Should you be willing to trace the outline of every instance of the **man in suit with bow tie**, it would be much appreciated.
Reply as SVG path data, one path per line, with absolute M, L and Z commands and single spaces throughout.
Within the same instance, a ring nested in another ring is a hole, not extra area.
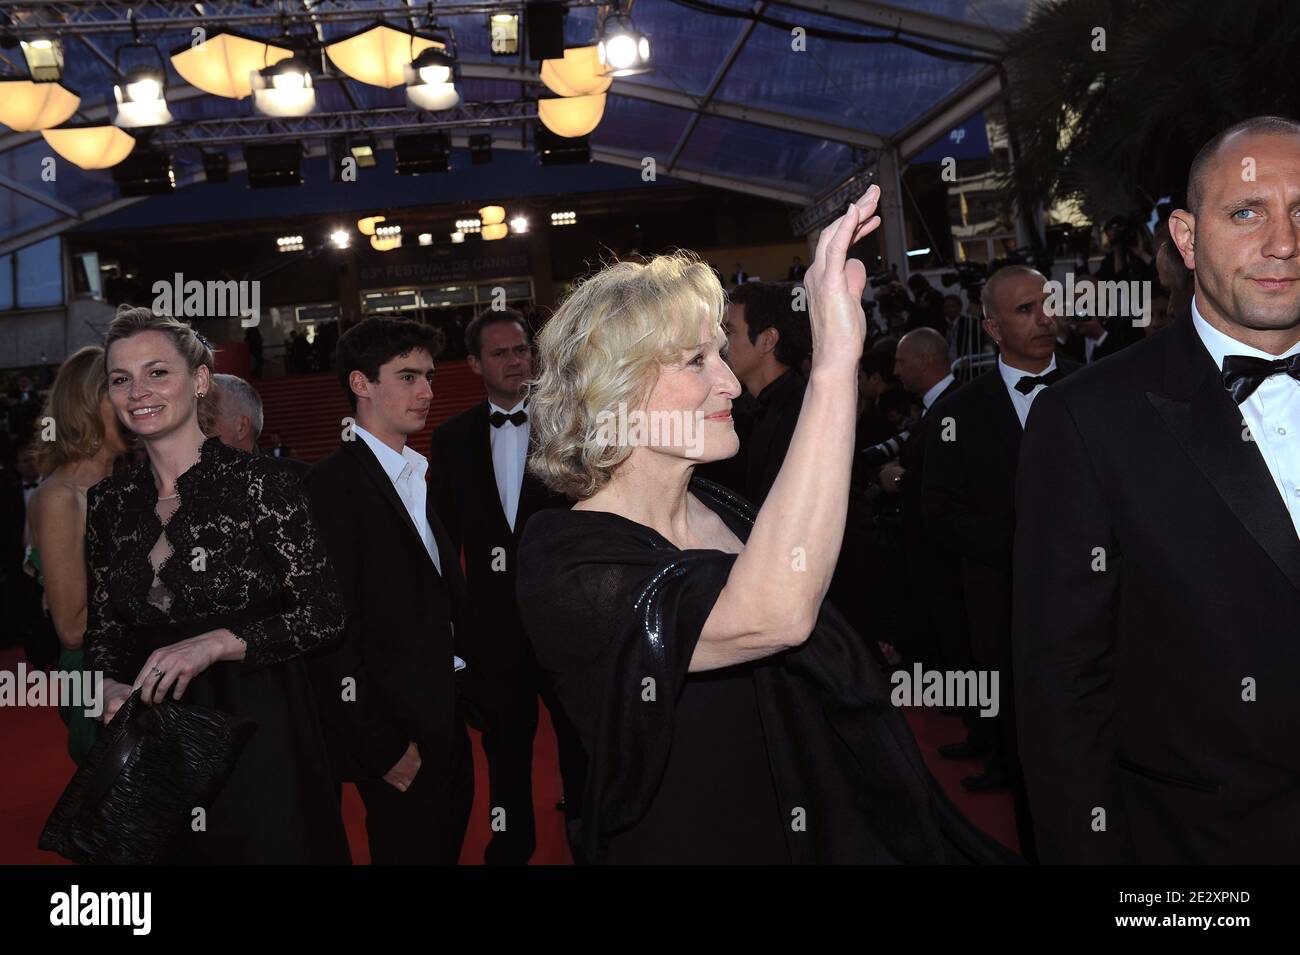
M 1035 401 L 1023 442 L 1016 494 L 1014 645 L 1022 759 L 1043 862 L 1292 863 L 1300 861 L 1300 456 L 1300 231 L 1300 123 L 1262 116 L 1231 126 L 1201 149 L 1190 168 L 1186 208 L 1172 213 L 1171 232 L 1184 262 L 1196 275 L 1190 316 L 1049 389 Z
M 457 552 L 436 513 L 426 483 L 427 459 L 405 443 L 424 427 L 431 403 L 437 336 L 431 327 L 414 322 L 375 318 L 352 327 L 340 338 L 334 364 L 355 416 L 342 422 L 342 446 L 309 471 L 303 483 L 345 601 L 345 634 L 340 644 L 312 660 L 311 669 L 326 742 L 337 781 L 354 781 L 366 808 L 366 827 L 373 864 L 456 864 L 465 834 L 473 796 L 473 769 L 470 745 L 457 697 L 457 672 L 474 663 L 465 614 L 465 590 Z
M 1033 403 L 1051 385 L 1080 366 L 1054 356 L 1056 323 L 1046 310 L 1046 278 L 1037 270 L 1021 265 L 1009 265 L 992 274 L 983 292 L 984 329 L 999 348 L 997 366 L 935 404 L 925 450 L 922 505 L 926 529 L 937 545 L 959 556 L 972 658 L 978 667 L 999 672 L 999 708 L 994 718 L 997 726 L 997 759 L 984 774 L 963 780 L 965 787 L 975 790 L 1009 787 L 1014 798 L 1022 855 L 1034 859 L 1033 833 L 1017 754 L 1011 659 L 1012 553 L 1015 520 L 1014 490 L 1022 430 Z
M 514 309 L 488 310 L 471 321 L 465 331 L 467 362 L 483 379 L 488 398 L 440 426 L 434 433 L 430 487 L 436 507 L 458 556 L 463 550 L 472 629 L 476 639 L 473 671 L 466 672 L 466 691 L 478 719 L 489 772 L 491 833 L 484 859 L 489 864 L 527 864 L 536 845 L 532 784 L 532 756 L 538 720 L 538 694 L 546 700 L 559 745 L 566 811 L 572 816 L 579 804 L 586 769 L 579 739 L 551 693 L 524 633 L 515 598 L 516 550 L 527 520 L 542 507 L 569 506 L 569 501 L 548 491 L 526 468 L 529 436 L 525 386 L 533 371 L 532 345 L 526 320 Z

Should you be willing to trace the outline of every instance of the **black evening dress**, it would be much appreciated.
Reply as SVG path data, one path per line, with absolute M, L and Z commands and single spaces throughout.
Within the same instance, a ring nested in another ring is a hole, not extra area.
M 607 512 L 552 509 L 530 518 L 519 550 L 517 594 L 526 630 L 544 667 L 553 675 L 560 700 L 581 735 L 590 762 L 576 841 L 588 861 L 614 863 L 1010 863 L 1019 857 L 975 828 L 952 806 L 927 770 L 903 715 L 891 704 L 889 683 L 861 640 L 827 601 L 805 645 L 754 663 L 696 674 L 687 670 L 700 634 L 736 557 L 716 550 L 680 550 L 649 527 Z M 756 515 L 752 506 L 723 487 L 696 477 L 690 489 L 744 542 Z
M 222 791 L 206 810 L 206 826 L 189 834 L 177 861 L 199 863 L 348 863 L 350 856 L 303 655 L 342 636 L 343 608 L 326 554 L 310 520 L 307 503 L 293 475 L 274 461 L 228 447 L 214 436 L 203 443 L 200 460 L 176 481 L 179 503 L 164 525 L 155 510 L 160 501 L 147 461 L 100 482 L 88 493 L 87 549 L 89 601 L 86 640 L 89 668 L 131 685 L 151 651 L 215 629 L 227 628 L 247 644 L 245 660 L 215 663 L 191 682 L 182 699 L 254 721 L 258 725 Z M 171 554 L 155 566 L 151 556 L 161 545 Z

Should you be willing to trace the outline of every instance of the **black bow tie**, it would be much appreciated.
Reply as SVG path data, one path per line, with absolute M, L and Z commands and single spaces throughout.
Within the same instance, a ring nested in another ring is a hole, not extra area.
M 27 483 L 26 482 L 22 485 L 24 490 L 33 489 L 37 488 L 39 486 L 39 482 L 35 482 Z
M 1038 385 L 1049 386 L 1063 377 L 1063 373 L 1058 367 L 1041 376 L 1034 376 L 1026 375 L 1021 377 L 1014 386 L 1021 394 L 1030 395 Z
M 493 428 L 499 428 L 508 422 L 517 427 L 523 425 L 527 420 L 527 413 L 522 409 L 508 415 L 499 411 L 493 411 L 490 416 L 490 422 Z
M 1278 374 L 1285 374 L 1300 382 L 1300 353 L 1283 359 L 1271 360 L 1245 355 L 1228 355 L 1223 359 L 1222 378 L 1225 387 L 1238 405 L 1243 402 L 1268 378 Z

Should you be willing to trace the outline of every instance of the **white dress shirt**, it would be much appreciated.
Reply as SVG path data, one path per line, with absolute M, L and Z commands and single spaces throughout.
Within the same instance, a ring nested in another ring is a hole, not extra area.
M 1239 407 L 1245 422 L 1300 535 L 1300 384 L 1284 373 L 1267 378 Z M 1217 368 L 1221 369 L 1226 355 L 1245 355 L 1270 361 L 1300 353 L 1300 342 L 1280 355 L 1274 355 L 1240 342 L 1210 325 L 1200 314 L 1194 297 L 1191 308 L 1193 325 L 1202 342 L 1209 352 Z
M 922 397 L 923 413 L 928 413 L 929 409 L 954 380 L 954 376 L 950 373 L 928 390 Z
M 438 574 L 442 575 L 438 546 L 427 517 L 427 484 L 426 477 L 428 462 L 424 456 L 405 445 L 400 454 L 360 426 L 354 424 L 353 429 L 374 453 L 386 475 L 393 484 L 396 491 L 413 523 Z M 462 670 L 466 664 L 458 657 L 453 657 L 454 670 Z
M 503 512 L 512 530 L 515 526 L 528 448 L 530 422 L 526 421 L 518 426 L 506 422 L 499 427 L 489 426 L 492 462 L 499 497 Z M 489 415 L 498 412 L 509 415 L 524 409 L 525 402 L 521 400 L 510 409 L 504 409 L 489 400 Z
M 1047 368 L 1038 373 L 1027 372 L 1010 366 L 999 356 L 997 365 L 1023 430 L 1033 401 L 1047 385 L 1039 384 L 1027 395 L 1016 389 L 1016 385 L 1022 377 L 1028 376 L 1033 377 L 1045 376 L 1056 369 L 1056 360 L 1054 354 Z

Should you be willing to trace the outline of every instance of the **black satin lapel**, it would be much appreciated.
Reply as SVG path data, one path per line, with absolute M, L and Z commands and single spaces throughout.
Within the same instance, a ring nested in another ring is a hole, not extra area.
M 1214 375 L 1206 375 L 1188 402 L 1147 392 L 1148 399 L 1160 414 L 1168 428 L 1246 529 L 1269 555 L 1295 587 L 1300 590 L 1300 539 L 1263 458 L 1254 442 L 1243 438 L 1246 427 L 1241 412 Z
M 476 421 L 474 428 L 475 436 L 473 440 L 474 470 L 475 478 L 478 482 L 485 504 L 506 532 L 510 531 L 509 524 L 502 505 L 496 481 L 491 446 L 490 424 L 487 411 L 488 407 L 486 402 L 482 405 L 483 411 L 481 421 Z
M 360 437 L 354 437 L 352 441 L 344 443 L 344 447 L 349 449 L 361 464 L 364 472 L 380 495 L 395 510 L 400 522 L 410 533 L 422 553 L 428 555 L 423 540 L 395 488 L 372 451 Z

